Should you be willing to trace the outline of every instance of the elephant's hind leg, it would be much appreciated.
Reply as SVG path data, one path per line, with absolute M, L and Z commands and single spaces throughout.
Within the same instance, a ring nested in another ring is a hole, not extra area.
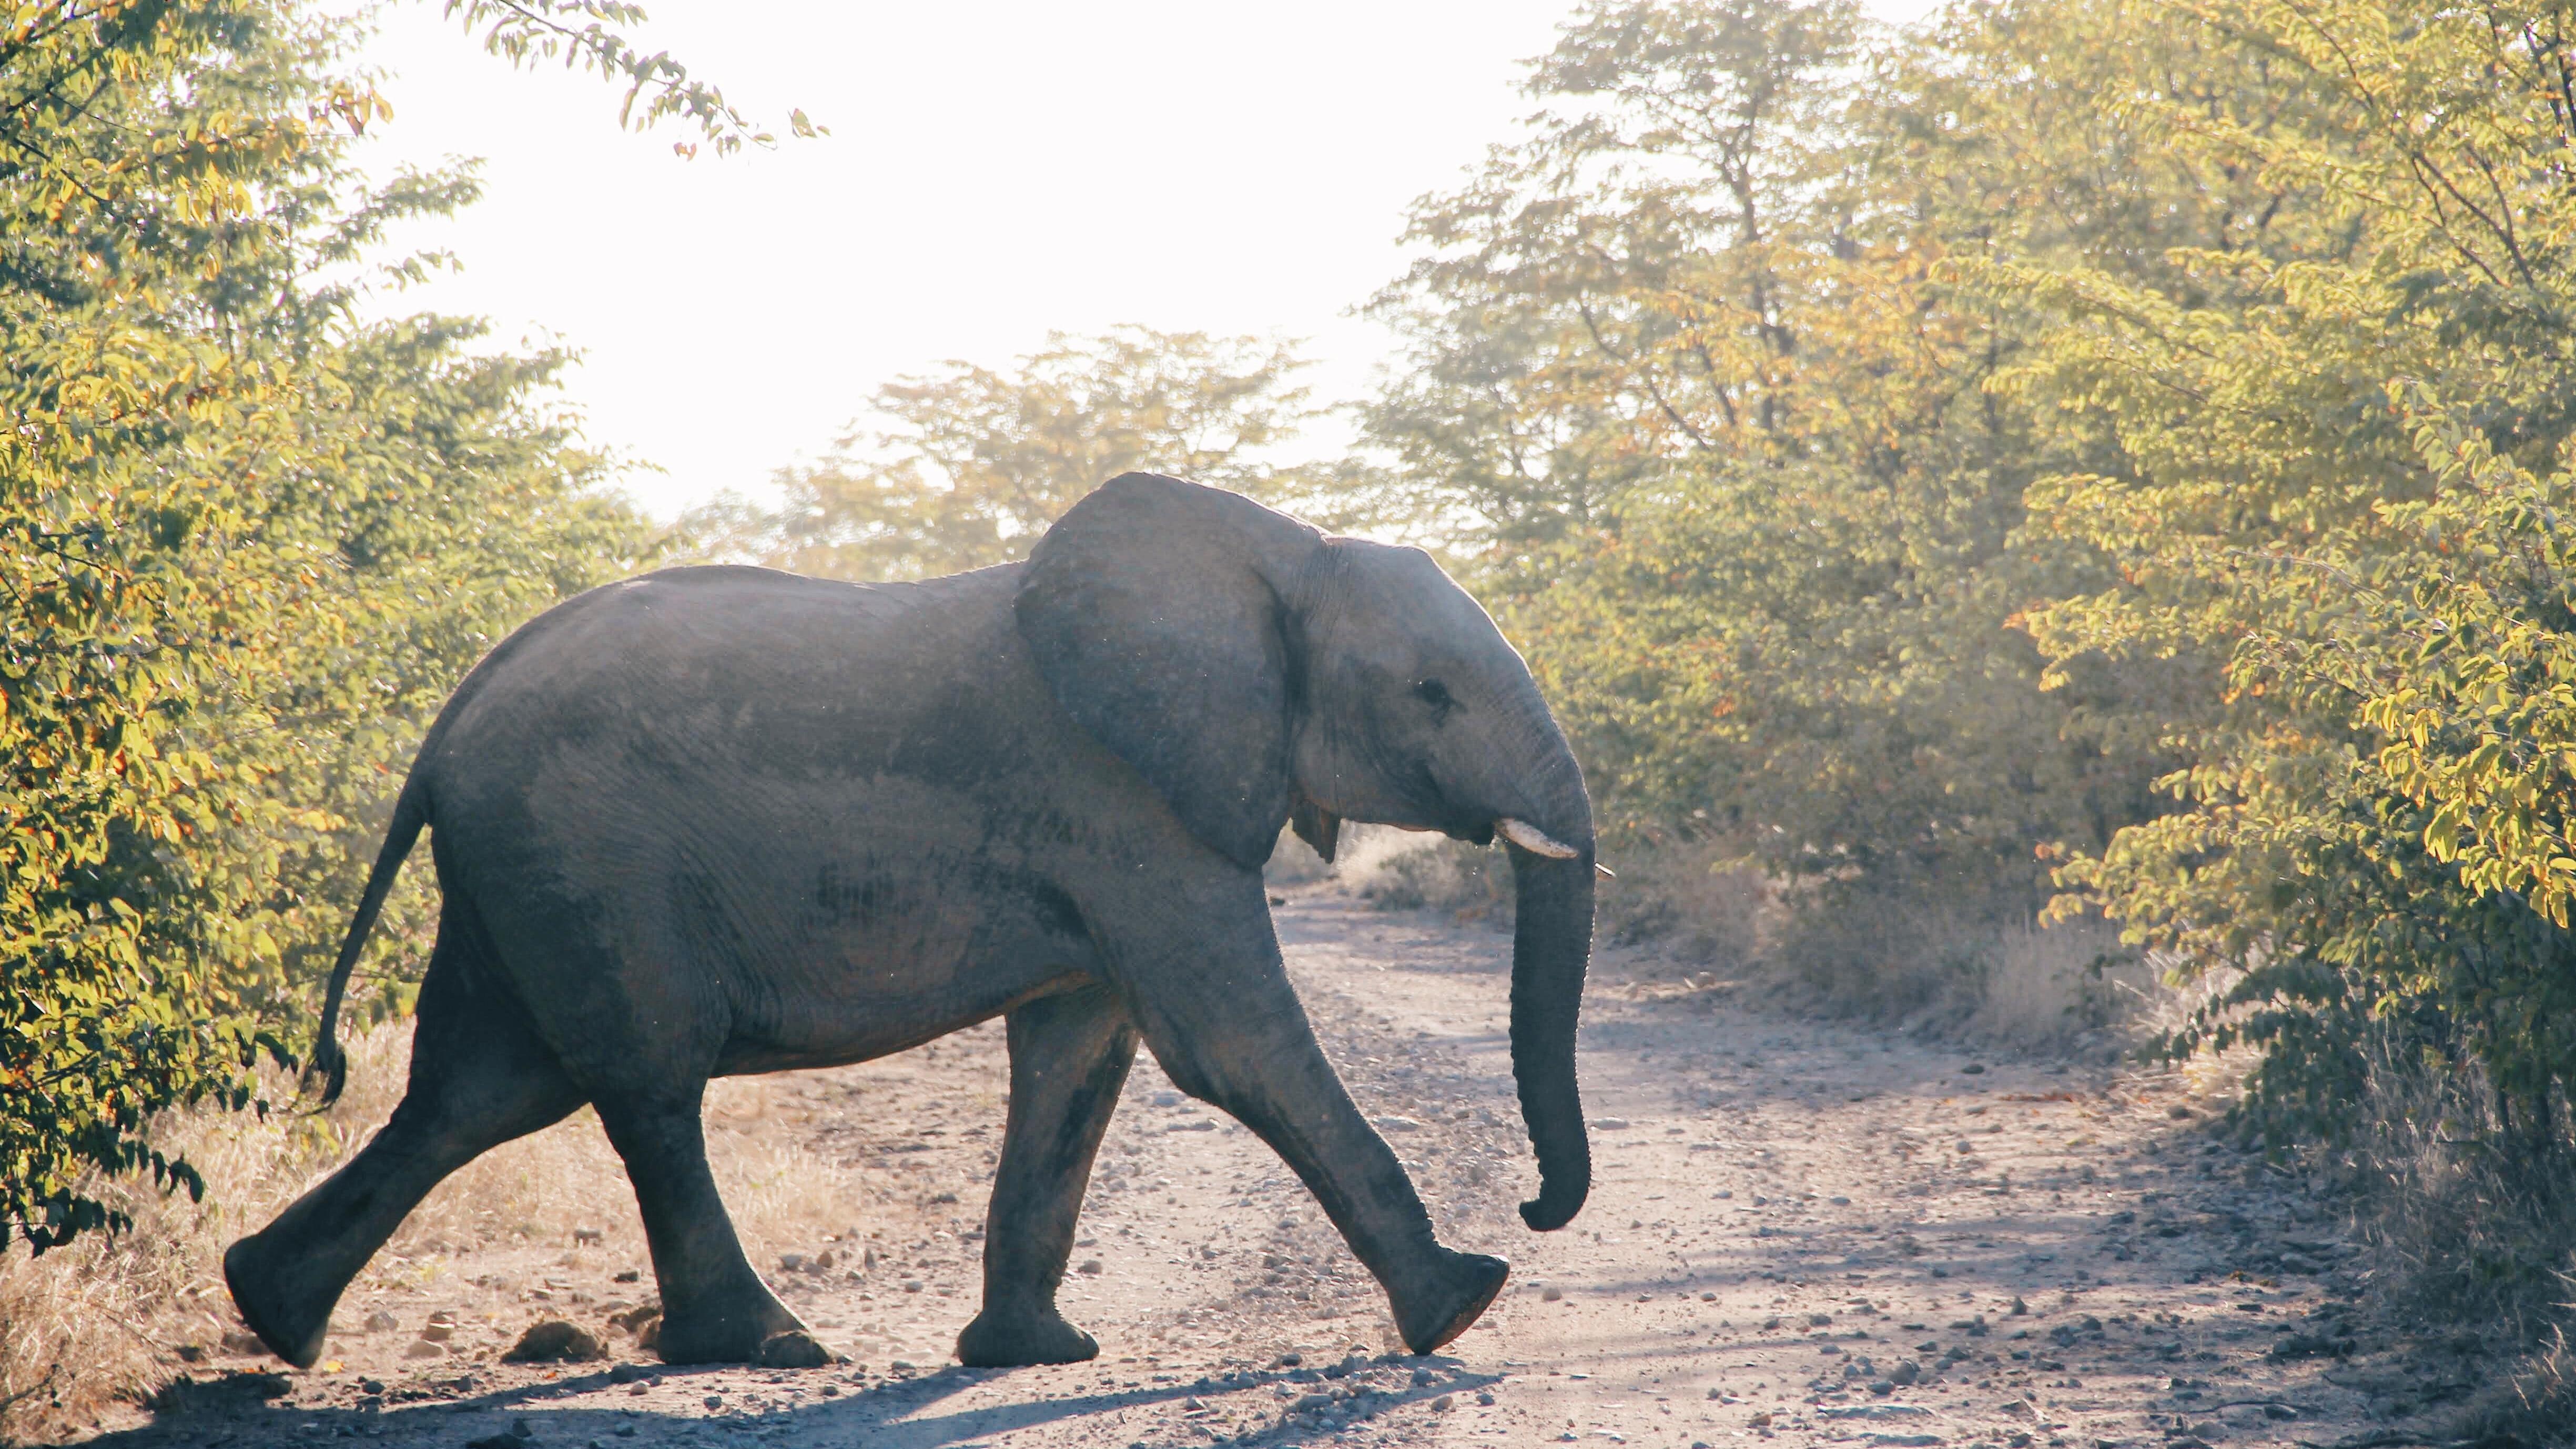
M 551 1124 L 580 1106 L 585 1097 L 536 1033 L 515 993 L 492 971 L 474 943 L 479 933 L 452 915 L 443 920 L 419 1003 L 408 1089 L 386 1125 L 351 1161 L 296 1201 L 266 1228 L 233 1244 L 223 1259 L 227 1284 L 245 1322 L 280 1358 L 308 1368 L 320 1356 L 332 1310 L 345 1288 L 417 1203 L 441 1180 L 488 1149 Z
M 1010 1366 L 1087 1361 L 1099 1352 L 1095 1339 L 1063 1320 L 1054 1303 L 1071 1248 L 1090 1169 L 1132 1062 L 1138 1039 L 1136 1029 L 1110 991 L 1096 985 L 1028 1002 L 1007 1016 L 1012 1087 L 1005 1140 L 988 1214 L 983 1310 L 958 1338 L 958 1358 L 968 1366 Z
M 680 1092 L 598 1097 L 597 1106 L 608 1135 L 624 1161 L 638 1199 L 664 1304 L 657 1351 L 669 1363 L 751 1362 L 762 1357 L 763 1342 L 780 1333 L 804 1334 L 804 1324 L 769 1291 L 745 1256 L 709 1169 L 704 1143 L 701 1081 Z

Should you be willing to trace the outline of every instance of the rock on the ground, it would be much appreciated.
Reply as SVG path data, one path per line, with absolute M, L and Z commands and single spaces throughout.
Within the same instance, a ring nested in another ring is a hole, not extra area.
M 765 1367 L 787 1369 L 820 1368 L 832 1361 L 832 1355 L 811 1335 L 801 1331 L 792 1330 L 772 1335 L 762 1343 L 758 1362 Z
M 596 1335 L 578 1325 L 565 1320 L 551 1319 L 542 1321 L 529 1328 L 503 1357 L 503 1361 L 515 1363 L 594 1361 L 606 1357 L 605 1345 Z

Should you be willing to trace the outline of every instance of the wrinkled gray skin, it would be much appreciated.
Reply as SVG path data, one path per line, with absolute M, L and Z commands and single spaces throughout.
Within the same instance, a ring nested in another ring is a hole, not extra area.
M 1502 1287 L 1505 1263 L 1444 1248 L 1407 1175 L 1334 1076 L 1284 972 L 1260 872 L 1286 818 L 1326 853 L 1340 818 L 1426 828 L 1481 842 L 1511 816 L 1576 849 L 1561 860 L 1510 847 L 1520 896 L 1512 991 L 1513 1062 L 1543 1184 L 1522 1215 L 1540 1231 L 1562 1226 L 1582 1206 L 1591 1175 L 1572 1058 L 1593 913 L 1593 824 L 1580 772 L 1526 668 L 1484 612 L 1420 551 L 1333 537 L 1218 489 L 1134 473 L 1101 487 L 1050 530 L 1030 561 L 917 584 L 860 586 L 732 567 L 667 570 L 582 594 L 509 637 L 464 682 L 423 744 L 335 978 L 316 1065 L 340 1081 L 331 1017 L 384 891 L 423 824 L 430 826 L 444 912 L 421 994 L 408 1095 L 360 1155 L 226 1255 L 226 1277 L 245 1320 L 281 1358 L 309 1367 L 343 1288 L 434 1183 L 483 1152 L 593 1103 L 635 1186 L 665 1307 L 658 1348 L 670 1362 L 744 1361 L 812 1347 L 745 1258 L 709 1173 L 700 1122 L 709 1077 L 867 1061 L 1004 1014 L 1012 1076 L 1006 1135 L 989 1208 L 983 1308 L 957 1345 L 966 1364 L 1066 1363 L 1098 1352 L 1054 1307 L 1091 1165 L 1140 1036 L 1179 1087 L 1241 1120 L 1289 1162 L 1387 1293 L 1404 1342 L 1427 1353 L 1469 1327 Z

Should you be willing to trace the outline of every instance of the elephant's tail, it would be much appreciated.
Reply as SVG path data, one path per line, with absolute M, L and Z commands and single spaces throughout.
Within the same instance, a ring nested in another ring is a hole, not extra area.
M 329 979 L 317 1042 L 303 1072 L 306 1081 L 321 1073 L 326 1079 L 314 1110 L 328 1107 L 338 1099 L 345 1085 L 348 1061 L 336 1038 L 337 1020 L 349 979 L 399 871 L 428 819 L 427 803 L 415 775 L 398 797 L 388 830 Z

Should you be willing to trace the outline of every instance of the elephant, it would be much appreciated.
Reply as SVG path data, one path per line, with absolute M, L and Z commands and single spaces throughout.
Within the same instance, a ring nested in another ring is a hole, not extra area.
M 1134 472 L 1100 485 L 1044 532 L 1027 560 L 921 582 L 860 585 L 738 565 L 667 568 L 577 594 L 508 636 L 471 670 L 425 734 L 333 971 L 308 1072 L 327 1105 L 347 1075 L 335 1028 L 348 978 L 404 858 L 427 827 L 441 899 L 404 1098 L 361 1152 L 224 1255 L 225 1280 L 244 1321 L 279 1358 L 310 1367 L 344 1288 L 432 1186 L 483 1152 L 592 1104 L 636 1194 L 664 1307 L 657 1350 L 670 1363 L 786 1361 L 821 1349 L 748 1262 L 709 1173 L 700 1107 L 711 1077 L 864 1062 L 1002 1016 L 1009 1055 L 1006 1129 L 988 1205 L 981 1308 L 956 1341 L 966 1365 L 1081 1362 L 1099 1350 L 1055 1305 L 1094 1158 L 1140 1039 L 1179 1089 L 1234 1117 L 1285 1159 L 1386 1294 L 1403 1344 L 1429 1354 L 1468 1329 L 1501 1291 L 1508 1263 L 1444 1246 L 1401 1163 L 1346 1094 L 1286 977 L 1262 870 L 1287 824 L 1329 860 L 1342 821 L 1381 822 L 1506 847 L 1515 872 L 1510 1057 L 1541 1184 L 1519 1211 L 1531 1230 L 1559 1229 L 1581 1209 L 1592 1180 L 1574 1053 L 1593 925 L 1596 831 L 1581 770 L 1527 666 L 1486 612 L 1421 550 L 1328 534 L 1231 491 Z

